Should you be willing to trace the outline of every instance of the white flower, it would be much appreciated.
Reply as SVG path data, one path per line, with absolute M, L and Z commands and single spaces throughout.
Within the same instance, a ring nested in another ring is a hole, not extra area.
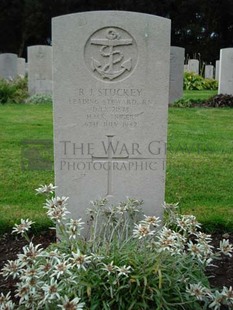
M 69 198 L 70 197 L 61 196 L 63 197 L 58 197 L 50 199 L 47 199 L 45 204 L 44 207 L 45 208 L 50 209 L 56 207 L 56 206 L 65 207 L 67 206 L 67 201 Z
M 113 265 L 113 261 L 109 264 L 102 263 L 102 264 L 104 267 L 100 269 L 106 271 L 108 272 L 108 276 L 109 275 L 117 270 L 118 267 Z
M 128 277 L 128 276 L 131 271 L 132 267 L 130 266 L 126 267 L 126 265 L 122 266 L 124 267 L 116 267 L 116 271 L 118 272 L 118 277 L 120 277 L 122 275 L 126 277 Z
M 21 273 L 20 268 L 21 266 L 20 261 L 16 260 L 8 260 L 7 262 L 2 269 L 2 271 L 1 273 L 4 277 L 9 278 L 7 277 L 12 276 L 14 278 L 18 277 L 20 274 Z
M 222 293 L 226 296 L 226 298 L 231 300 L 233 303 L 233 293 L 232 286 L 231 286 L 228 288 L 224 286 L 223 289 Z
M 197 229 L 198 228 L 202 227 L 200 226 L 201 224 L 197 222 L 196 217 L 192 215 L 182 215 L 181 218 L 177 218 L 177 224 L 179 228 L 183 231 L 190 233 L 195 233 Z
M 41 247 L 39 250 L 40 244 L 34 246 L 32 242 L 30 242 L 29 245 L 24 246 L 23 248 L 23 252 L 22 254 L 18 254 L 18 259 L 22 264 L 27 265 L 30 261 L 30 263 L 36 259 L 41 253 L 43 250 Z
M 2 293 L 1 292 L 0 299 L 0 306 L 4 304 L 9 301 L 10 301 L 10 294 L 12 293 L 8 292 L 7 295 L 5 295 Z M 1 306 L 0 308 L 1 310 Z
M 52 275 L 53 277 L 54 275 L 57 279 L 61 276 L 65 274 L 72 275 L 71 271 L 70 270 L 71 266 L 72 265 L 67 262 L 66 261 L 62 262 L 59 261 L 55 266 L 54 264 L 54 269 Z
M 194 243 L 190 240 L 187 245 L 188 246 L 188 250 L 194 258 L 195 257 L 196 257 L 200 259 L 203 257 L 203 246 L 200 244 L 196 244 Z
M 84 254 L 83 256 L 79 250 L 78 249 L 77 253 L 72 252 L 72 256 L 74 256 L 70 259 L 71 261 L 72 267 L 78 267 L 76 268 L 86 270 L 86 265 L 90 263 L 91 262 L 91 258 L 93 257 L 85 255 Z
M 39 272 L 41 272 L 43 274 L 49 273 L 52 269 L 52 264 L 49 259 L 45 259 L 47 260 L 42 264 L 39 266 Z
M 80 234 L 81 229 L 83 229 L 83 226 L 84 222 L 81 222 L 81 219 L 76 220 L 72 219 L 70 219 L 70 222 L 66 223 L 66 232 L 68 233 L 69 237 L 69 239 L 76 239 Z
M 69 212 L 66 207 L 67 205 L 67 200 L 70 198 L 68 197 L 63 196 L 61 197 L 54 198 L 50 199 L 47 199 L 45 204 L 44 207 L 44 208 L 48 209 L 47 214 L 50 219 L 55 221 L 59 223 L 60 222 L 66 219 L 66 215 L 71 212 Z
M 203 300 L 207 293 L 209 293 L 209 291 L 205 286 L 204 288 L 200 282 L 197 284 L 190 284 L 189 287 L 186 288 L 186 290 L 191 296 L 195 296 L 197 299 L 198 300 Z
M 218 310 L 220 309 L 222 304 L 225 300 L 225 298 L 224 294 L 220 293 L 219 291 L 215 291 L 215 293 L 210 294 L 210 296 L 213 300 L 213 302 L 209 304 L 209 308 L 213 308 L 214 310 Z
M 163 203 L 163 207 L 165 210 L 169 210 L 174 211 L 179 208 L 178 204 L 180 203 L 173 204 L 169 204 L 165 202 Z
M 145 219 L 146 220 L 142 221 L 153 226 L 154 227 L 158 227 L 160 225 L 161 221 L 159 217 L 152 216 L 148 216 L 144 215 Z
M 183 250 L 184 250 L 184 246 L 186 239 L 180 234 L 169 229 L 164 226 L 159 233 L 158 238 L 158 242 L 156 242 L 157 247 L 159 252 L 164 251 L 169 251 L 172 255 L 177 254 L 182 254 Z
M 33 222 L 28 219 L 24 220 L 25 219 L 21 219 L 21 223 L 19 224 L 15 224 L 14 229 L 13 227 L 12 233 L 23 234 L 31 228 L 31 225 L 35 222 Z
M 44 300 L 42 302 L 46 301 L 47 299 L 49 300 L 56 299 L 60 299 L 60 294 L 61 288 L 59 288 L 57 280 L 54 279 L 56 278 L 51 278 L 49 284 L 44 284 L 42 287 L 43 292 L 44 290 Z
M 194 234 L 197 236 L 198 240 L 198 242 L 203 243 L 207 243 L 209 244 L 212 240 L 212 239 L 211 235 L 206 234 L 202 232 L 199 231 Z
M 37 194 L 46 194 L 53 193 L 56 187 L 57 189 L 57 186 L 55 186 L 51 183 L 48 185 L 39 185 L 41 186 L 37 189 L 36 190 Z
M 23 304 L 22 303 L 29 300 L 30 294 L 30 288 L 28 284 L 18 283 L 16 291 L 18 293 L 14 296 L 16 297 L 20 297 L 19 304 Z
M 140 224 L 135 224 L 135 228 L 133 230 L 133 237 L 136 238 L 140 239 L 144 237 L 154 235 L 155 233 L 155 231 L 151 231 L 150 229 L 150 225 L 143 223 L 138 223 Z
M 82 310 L 84 306 L 84 303 L 80 303 L 80 298 L 77 297 L 71 300 L 66 296 L 63 298 L 62 299 L 62 305 L 59 305 L 57 306 L 63 310 Z
M 232 254 L 231 254 L 233 250 L 233 248 L 232 244 L 230 244 L 228 239 L 224 239 L 220 241 L 220 245 L 218 249 L 225 255 L 227 255 L 231 257 L 232 257 Z
M 10 300 L 6 302 L 6 303 L 1 305 L 0 303 L 0 310 L 11 310 L 16 309 L 15 306 L 15 304 Z

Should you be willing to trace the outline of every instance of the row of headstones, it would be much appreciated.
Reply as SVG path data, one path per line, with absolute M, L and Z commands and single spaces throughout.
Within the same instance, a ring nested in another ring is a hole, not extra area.
M 193 72 L 199 75 L 199 60 L 195 59 L 190 59 L 187 65 L 183 65 L 184 61 L 184 49 L 179 47 L 171 47 L 170 70 L 170 81 L 169 102 L 171 103 L 183 96 L 183 70 L 186 72 Z M 217 60 L 216 63 L 215 70 L 213 65 L 205 65 L 205 78 L 212 79 L 215 71 L 215 75 L 215 79 L 219 81 L 218 88 L 218 94 L 228 94 L 233 95 L 233 48 L 225 48 L 220 50 L 220 60 Z
M 18 58 L 16 54 L 10 53 L 6 53 L 0 54 L 0 78 L 6 79 L 8 80 L 15 79 L 17 76 L 24 77 L 28 74 L 28 89 L 30 95 L 39 94 L 52 94 L 52 46 L 47 46 L 40 45 L 38 46 L 34 46 L 28 47 L 28 62 L 27 64 L 24 58 Z
M 43 93 L 44 94 L 52 94 L 52 46 L 34 46 L 28 47 L 28 63 L 27 65 L 24 58 L 18 58 L 16 54 L 7 53 L 3 54 L 0 54 L 0 77 L 8 79 L 19 76 L 24 77 L 28 72 L 28 86 L 30 95 Z M 187 72 L 193 72 L 199 74 L 199 61 L 196 59 L 190 59 L 187 65 L 183 65 L 185 52 L 184 48 L 172 46 L 170 54 L 170 80 L 169 103 L 173 102 L 177 99 L 181 98 L 183 94 L 183 69 Z M 215 72 L 215 79 L 219 81 L 219 89 L 218 93 L 222 93 L 233 94 L 233 85 L 232 87 L 233 79 L 232 71 L 233 63 L 233 48 L 228 48 L 226 49 L 222 49 L 220 53 L 220 60 L 222 61 L 217 60 L 215 69 L 213 65 L 205 65 L 205 78 L 213 78 Z M 221 70 L 219 70 L 219 65 L 221 62 Z
M 217 60 L 215 64 L 215 68 L 213 65 L 205 65 L 204 70 L 204 77 L 208 79 L 212 79 L 219 80 L 219 60 Z M 200 64 L 199 60 L 195 59 L 189 59 L 187 64 L 184 65 L 184 72 L 192 72 L 196 74 L 200 74 Z
M 219 81 L 218 92 L 218 94 L 228 94 L 233 95 L 233 48 L 225 48 L 220 50 L 220 60 L 217 60 L 215 64 L 215 69 L 213 65 L 206 65 L 204 74 L 205 78 L 211 78 L 215 77 L 216 80 Z M 201 73 L 200 72 L 199 65 L 199 60 L 195 59 L 190 59 L 187 65 L 184 65 L 184 71 L 187 72 L 193 72 L 197 74 Z M 215 71 L 215 76 L 214 74 Z

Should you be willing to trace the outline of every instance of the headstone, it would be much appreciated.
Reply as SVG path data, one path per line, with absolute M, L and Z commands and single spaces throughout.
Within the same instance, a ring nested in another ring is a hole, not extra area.
M 28 86 L 30 95 L 39 94 L 52 94 L 52 46 L 47 46 L 39 45 L 37 46 L 32 46 L 28 47 Z
M 26 61 L 25 66 L 25 72 L 27 76 L 28 74 L 28 63 Z
M 205 65 L 205 73 L 204 75 L 206 79 L 213 79 L 214 75 L 214 69 L 213 65 Z
M 233 48 L 225 48 L 220 50 L 220 60 L 219 77 L 219 81 L 218 94 L 226 94 L 233 95 Z
M 196 59 L 189 59 L 188 62 L 188 70 L 189 72 L 193 72 L 197 74 L 199 74 L 199 61 Z
M 215 67 L 215 80 L 219 81 L 219 65 L 220 61 L 218 60 L 216 60 Z
M 12 53 L 2 53 L 4 54 L 0 54 L 0 78 L 11 80 L 17 77 L 17 55 Z
M 170 39 L 170 20 L 152 15 L 131 12 L 115 11 L 99 11 L 73 14 L 54 18 L 52 38 L 53 44 L 54 124 L 55 182 L 58 187 L 56 194 L 70 196 L 69 203 L 72 217 L 85 219 L 85 214 L 91 200 L 107 197 L 113 203 L 123 201 L 128 197 L 144 200 L 144 213 L 162 215 L 162 204 L 164 200 L 165 180 L 165 159 L 167 132 L 167 120 L 169 81 Z
M 185 64 L 184 67 L 184 72 L 188 72 L 188 64 Z
M 17 72 L 18 76 L 23 77 L 25 77 L 26 71 L 25 63 L 25 59 L 23 58 L 18 58 L 17 61 Z
M 171 46 L 170 57 L 170 76 L 169 97 L 169 103 L 171 103 L 180 98 L 183 96 L 183 73 L 184 61 L 184 57 L 185 49 L 181 47 Z

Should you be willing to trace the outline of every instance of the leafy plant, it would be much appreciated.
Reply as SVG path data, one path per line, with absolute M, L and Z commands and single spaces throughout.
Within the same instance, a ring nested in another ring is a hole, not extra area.
M 190 108 L 194 106 L 202 106 L 200 105 L 204 102 L 203 101 L 202 99 L 193 99 L 189 98 L 185 99 L 186 98 L 182 98 L 177 100 L 170 106 L 180 108 Z
M 200 76 L 192 72 L 185 72 L 184 75 L 184 90 L 202 90 L 204 89 L 203 84 L 204 84 L 203 80 L 205 80 Z
M 218 81 L 213 79 L 204 79 L 204 89 L 207 90 L 217 90 L 218 88 Z
M 12 103 L 23 103 L 28 96 L 27 85 L 27 79 L 18 77 L 17 79 L 13 80 L 7 80 L 1 79 L 0 82 L 0 102 L 1 104 Z
M 48 104 L 52 104 L 52 96 L 47 94 L 36 94 L 34 95 L 33 95 L 26 100 L 26 103 L 35 104 L 40 104 L 44 103 Z
M 216 80 L 210 79 L 205 79 L 201 76 L 196 74 L 193 72 L 185 72 L 184 75 L 184 82 L 183 84 L 184 90 L 214 90 L 218 88 L 218 83 Z
M 164 205 L 165 210 L 166 226 L 161 226 L 160 219 L 154 216 L 146 216 L 142 219 L 141 209 L 142 201 L 131 199 L 114 206 L 109 205 L 106 198 L 92 203 L 92 208 L 88 210 L 90 220 L 88 237 L 81 233 L 84 223 L 80 220 L 67 219 L 67 197 L 48 198 L 44 206 L 50 219 L 56 224 L 61 241 L 44 250 L 39 245 L 35 245 L 28 239 L 30 245 L 23 247 L 23 253 L 18 255 L 18 259 L 14 261 L 8 261 L 2 271 L 3 276 L 17 278 L 16 292 L 15 296 L 16 304 L 10 299 L 10 292 L 6 295 L 0 294 L 0 309 L 7 309 L 58 309 L 109 309 L 113 310 L 136 309 L 159 309 L 163 310 L 184 309 L 203 310 L 208 306 L 216 310 L 223 304 L 233 306 L 232 289 L 224 287 L 222 291 L 212 291 L 208 285 L 208 280 L 204 273 L 205 267 L 210 265 L 215 257 L 220 257 L 224 254 L 231 256 L 233 249 L 228 240 L 221 241 L 217 253 L 210 244 L 212 237 L 199 231 L 200 225 L 192 215 L 179 215 L 177 211 L 177 205 Z M 15 225 L 13 232 L 27 237 L 27 232 L 33 223 L 27 219 Z M 37 193 L 44 193 L 49 196 L 54 190 L 55 186 L 51 184 L 37 189 Z

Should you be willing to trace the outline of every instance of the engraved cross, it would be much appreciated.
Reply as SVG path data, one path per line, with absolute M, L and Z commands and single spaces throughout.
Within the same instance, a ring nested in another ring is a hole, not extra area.
M 108 141 L 108 143 L 107 156 L 103 157 L 100 157 L 92 156 L 92 161 L 95 162 L 101 162 L 108 163 L 108 167 L 107 172 L 108 170 L 107 181 L 107 192 L 106 196 L 112 196 L 113 194 L 113 188 L 112 184 L 113 174 L 112 163 L 117 162 L 126 162 L 127 159 L 129 159 L 129 156 L 121 157 L 117 157 L 113 156 L 113 151 L 111 147 L 110 147 L 112 143 L 112 137 L 113 139 L 114 135 L 107 135 Z

